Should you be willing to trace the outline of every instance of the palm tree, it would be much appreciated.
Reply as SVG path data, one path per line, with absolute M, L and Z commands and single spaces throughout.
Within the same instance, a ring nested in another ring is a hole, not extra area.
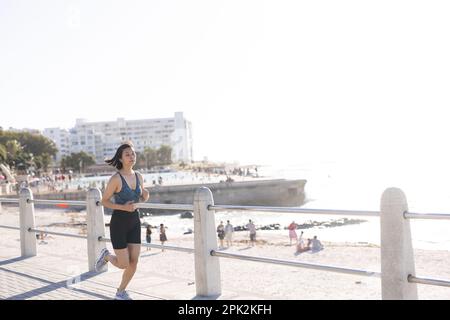
M 0 162 L 5 162 L 7 158 L 7 150 L 5 146 L 1 145 L 0 146 Z

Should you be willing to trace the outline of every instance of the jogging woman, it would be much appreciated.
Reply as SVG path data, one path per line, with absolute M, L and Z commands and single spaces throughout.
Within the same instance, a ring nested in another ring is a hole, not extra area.
M 136 160 L 136 154 L 131 144 L 122 144 L 117 150 L 113 158 L 105 161 L 116 168 L 119 171 L 111 177 L 103 194 L 102 201 L 102 206 L 113 209 L 110 225 L 110 236 L 115 255 L 112 255 L 105 247 L 101 252 L 96 262 L 96 270 L 99 271 L 109 262 L 116 267 L 124 270 L 121 282 L 117 290 L 115 298 L 118 300 L 132 300 L 125 290 L 136 271 L 139 256 L 141 248 L 141 226 L 139 213 L 135 206 L 140 200 L 146 202 L 149 198 L 149 192 L 143 188 L 143 178 L 141 174 L 133 170 Z M 115 201 L 111 202 L 113 196 Z

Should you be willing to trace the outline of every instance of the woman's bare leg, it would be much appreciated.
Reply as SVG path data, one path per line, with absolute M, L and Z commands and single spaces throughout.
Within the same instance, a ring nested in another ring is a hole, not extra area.
M 121 291 L 125 290 L 125 289 L 135 273 L 137 268 L 137 265 L 141 250 L 141 245 L 139 244 L 128 244 L 129 263 L 127 268 L 125 268 L 125 269 L 122 276 L 122 280 L 118 289 L 118 291 Z
M 123 248 L 125 249 L 114 249 L 114 251 L 115 255 L 111 255 L 111 254 L 106 257 L 105 260 L 108 261 L 116 267 L 122 269 L 124 269 L 128 267 L 129 263 L 129 252 L 128 248 Z

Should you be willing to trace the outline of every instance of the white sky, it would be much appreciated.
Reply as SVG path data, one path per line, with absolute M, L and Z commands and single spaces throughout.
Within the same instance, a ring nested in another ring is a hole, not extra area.
M 0 0 L 0 126 L 17 128 L 74 127 L 76 117 L 91 121 L 114 120 L 118 117 L 129 119 L 171 117 L 175 111 L 183 111 L 194 127 L 194 159 L 229 160 L 259 163 L 317 161 L 344 159 L 376 162 L 380 160 L 421 164 L 450 161 L 449 150 L 450 128 L 446 114 L 450 100 L 450 4 L 446 1 L 348 1 L 176 0 L 146 1 L 36 1 Z

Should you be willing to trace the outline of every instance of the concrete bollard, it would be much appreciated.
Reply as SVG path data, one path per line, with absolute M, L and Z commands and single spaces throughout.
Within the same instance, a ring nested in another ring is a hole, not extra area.
M 216 296 L 221 294 L 221 280 L 219 258 L 210 255 L 211 250 L 217 250 L 217 244 L 215 222 L 214 211 L 208 210 L 208 206 L 214 204 L 212 193 L 208 188 L 203 187 L 196 190 L 194 197 L 194 238 L 195 260 L 195 274 L 196 292 L 197 296 Z
M 408 282 L 408 274 L 415 275 L 414 253 L 413 251 L 410 226 L 409 220 L 404 217 L 404 213 L 408 211 L 407 199 L 401 189 L 395 188 L 388 188 L 383 193 L 381 198 L 380 215 L 381 247 L 381 268 L 382 300 L 413 300 L 418 299 L 417 288 L 417 284 Z
M 93 188 L 88 191 L 87 196 L 87 238 L 88 260 L 88 265 L 89 271 L 95 271 L 95 264 L 96 260 L 102 249 L 106 247 L 106 243 L 102 241 L 98 241 L 99 237 L 105 237 L 104 210 L 103 206 L 101 204 L 97 205 L 97 202 L 100 202 L 102 196 L 100 190 L 97 188 Z M 107 263 L 103 270 L 104 271 L 108 271 Z
M 22 257 L 29 257 L 36 256 L 37 252 L 37 241 L 35 232 L 27 231 L 31 228 L 32 229 L 36 228 L 35 227 L 34 204 L 32 202 L 28 202 L 28 199 L 33 200 L 33 194 L 29 188 L 21 188 L 19 195 L 19 205 L 20 227 L 20 232 L 21 254 Z

